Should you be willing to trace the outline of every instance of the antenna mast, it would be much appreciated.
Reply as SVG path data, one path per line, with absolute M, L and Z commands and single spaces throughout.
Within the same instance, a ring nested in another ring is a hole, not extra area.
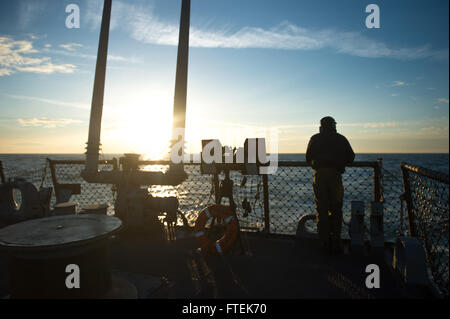
M 173 117 L 172 146 L 181 141 L 181 153 L 178 153 L 179 157 L 184 155 L 184 140 L 186 117 L 187 84 L 188 78 L 188 69 L 189 47 L 190 12 L 191 0 L 182 0 L 180 24 L 178 50 L 176 76 Z M 179 168 L 182 168 L 182 164 L 180 164 Z M 170 151 L 179 151 L 173 149 Z
M 95 76 L 90 118 L 89 133 L 86 156 L 86 166 L 85 170 L 87 174 L 96 174 L 98 170 L 98 165 L 100 145 L 101 128 L 104 94 L 105 80 L 107 60 L 109 35 L 112 0 L 105 0 L 104 4 L 103 13 L 99 43 Z

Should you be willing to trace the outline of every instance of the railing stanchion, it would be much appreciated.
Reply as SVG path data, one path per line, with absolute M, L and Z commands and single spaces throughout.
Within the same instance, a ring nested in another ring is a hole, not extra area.
M 56 198 L 59 198 L 59 190 L 57 178 L 54 161 L 48 158 L 47 157 L 47 161 L 48 161 L 51 174 L 53 186 L 55 191 L 55 194 Z
M 405 198 L 407 211 L 409 226 L 409 232 L 410 236 L 417 236 L 417 232 L 416 228 L 415 221 L 414 209 L 412 205 L 411 188 L 409 180 L 409 173 L 402 163 L 401 168 L 403 180 L 404 189 L 405 193 L 404 192 Z
M 379 160 L 373 168 L 374 170 L 374 201 L 376 202 L 380 202 L 382 198 L 381 185 L 381 163 Z
M 264 202 L 264 228 L 266 233 L 270 233 L 270 220 L 269 201 L 269 194 L 268 179 L 268 175 L 264 173 L 263 178 L 263 182 Z

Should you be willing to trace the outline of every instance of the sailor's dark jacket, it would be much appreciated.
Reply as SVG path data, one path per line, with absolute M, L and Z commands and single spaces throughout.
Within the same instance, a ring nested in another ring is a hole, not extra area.
M 345 166 L 353 162 L 355 155 L 349 142 L 343 135 L 333 131 L 326 132 L 322 132 L 312 136 L 309 142 L 306 154 L 306 161 L 316 170 L 322 167 L 330 167 L 335 168 L 342 174 L 345 170 Z

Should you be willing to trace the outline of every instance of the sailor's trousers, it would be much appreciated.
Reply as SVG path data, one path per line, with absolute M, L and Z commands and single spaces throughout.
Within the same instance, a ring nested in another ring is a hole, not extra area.
M 314 173 L 314 181 L 313 183 L 317 222 L 320 242 L 322 246 L 327 246 L 333 243 L 338 244 L 340 241 L 342 222 L 342 208 L 344 191 L 343 187 L 341 174 L 334 168 L 324 168 L 326 167 L 317 169 Z

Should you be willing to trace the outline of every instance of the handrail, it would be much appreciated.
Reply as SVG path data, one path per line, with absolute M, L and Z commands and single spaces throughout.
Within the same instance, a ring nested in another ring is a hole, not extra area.
M 438 181 L 444 183 L 449 184 L 449 175 L 444 173 L 425 168 L 419 166 L 415 166 L 404 162 L 401 163 L 401 168 L 403 168 L 418 174 Z
M 276 164 L 280 167 L 310 167 L 312 166 L 305 161 L 280 161 Z M 347 167 L 368 167 L 375 168 L 380 164 L 376 161 L 356 161 L 346 166 Z M 140 160 L 138 165 L 170 165 L 172 161 L 166 160 Z M 85 160 L 55 160 L 49 159 L 52 163 L 57 165 L 72 164 L 85 164 Z M 113 164 L 113 160 L 100 160 L 98 164 Z M 190 162 L 188 163 L 184 163 L 184 165 L 201 165 L 201 163 L 195 162 Z
M 383 192 L 381 184 L 381 165 L 380 161 L 357 161 L 346 166 L 350 168 L 359 168 L 361 167 L 372 168 L 374 173 L 373 176 L 374 181 L 373 198 L 374 201 L 379 202 L 383 200 Z M 269 190 L 269 175 L 263 175 L 264 208 L 265 231 L 270 233 Z M 58 184 L 56 174 L 54 167 L 56 165 L 65 165 L 76 164 L 81 165 L 85 164 L 85 160 L 49 160 L 54 186 Z M 276 164 L 281 168 L 296 167 L 310 167 L 312 166 L 305 161 L 280 161 Z M 151 165 L 158 165 L 169 166 L 171 162 L 167 160 L 142 160 L 138 162 L 140 166 Z M 233 164 L 217 164 L 225 168 L 235 170 L 241 170 L 244 164 L 235 163 Z M 117 160 L 111 159 L 113 160 L 105 160 L 99 161 L 99 164 L 113 165 L 117 170 Z M 195 163 L 191 162 L 183 164 L 186 166 L 198 166 L 202 163 Z M 214 183 L 218 186 L 218 180 Z

